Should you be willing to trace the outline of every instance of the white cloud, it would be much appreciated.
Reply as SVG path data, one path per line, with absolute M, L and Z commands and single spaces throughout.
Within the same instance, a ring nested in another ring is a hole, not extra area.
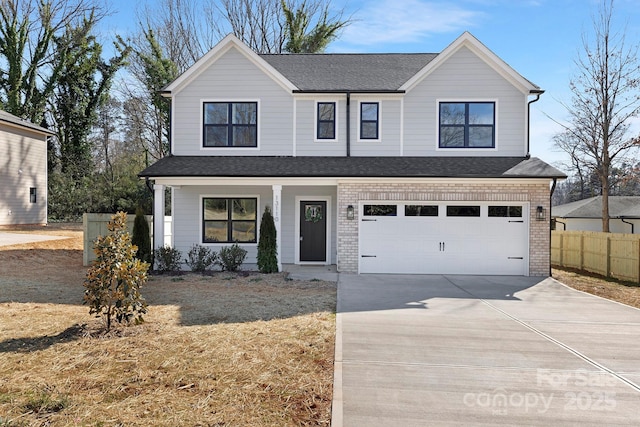
M 363 2 L 361 7 L 353 16 L 355 22 L 348 26 L 340 38 L 341 43 L 354 46 L 369 46 L 379 44 L 401 43 L 405 44 L 418 41 L 422 38 L 434 34 L 453 32 L 462 32 L 472 26 L 484 13 L 467 9 L 444 2 L 436 2 L 420 0 L 376 0 Z

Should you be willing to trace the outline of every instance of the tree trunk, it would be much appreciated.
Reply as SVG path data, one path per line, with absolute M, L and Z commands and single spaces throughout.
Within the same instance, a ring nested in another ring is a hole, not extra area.
M 603 175 L 600 177 L 602 189 L 602 231 L 607 233 L 610 232 L 609 225 L 609 191 L 607 175 Z

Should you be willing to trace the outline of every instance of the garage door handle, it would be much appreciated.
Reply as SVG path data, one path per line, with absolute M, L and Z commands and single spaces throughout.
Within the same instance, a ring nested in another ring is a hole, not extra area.
M 508 259 L 517 259 L 521 260 L 525 258 L 521 257 L 508 257 Z
M 377 219 L 365 219 L 363 217 L 362 221 L 364 222 L 365 221 L 377 221 Z
M 507 222 L 511 223 L 522 223 L 525 221 L 521 220 L 511 220 Z
M 377 257 L 376 255 L 361 255 L 362 258 Z

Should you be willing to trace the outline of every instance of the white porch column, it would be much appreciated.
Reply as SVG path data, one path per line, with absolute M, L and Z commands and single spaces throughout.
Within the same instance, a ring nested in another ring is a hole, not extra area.
M 153 234 L 154 238 L 153 247 L 154 250 L 164 246 L 164 224 L 165 202 L 165 185 L 154 184 L 154 204 L 153 227 Z
M 282 264 L 281 243 L 282 239 L 281 234 L 281 197 L 282 185 L 272 185 L 273 197 L 273 216 L 275 225 L 276 233 L 277 257 L 278 267 L 278 271 L 282 271 Z

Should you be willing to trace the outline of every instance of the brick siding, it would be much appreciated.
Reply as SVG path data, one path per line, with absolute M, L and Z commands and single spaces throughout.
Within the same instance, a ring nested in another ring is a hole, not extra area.
M 337 233 L 338 245 L 338 271 L 355 273 L 358 269 L 358 205 L 360 201 L 476 201 L 505 202 L 530 202 L 529 223 L 530 227 L 529 242 L 530 247 L 529 258 L 529 275 L 534 276 L 549 276 L 550 266 L 550 242 L 549 215 L 550 211 L 549 186 L 547 182 L 535 183 L 521 183 L 513 180 L 508 183 L 487 184 L 453 183 L 424 184 L 420 183 L 338 183 L 338 228 Z M 546 209 L 547 221 L 536 221 L 536 206 L 542 206 Z M 346 215 L 348 205 L 355 207 L 355 220 L 347 220 Z

